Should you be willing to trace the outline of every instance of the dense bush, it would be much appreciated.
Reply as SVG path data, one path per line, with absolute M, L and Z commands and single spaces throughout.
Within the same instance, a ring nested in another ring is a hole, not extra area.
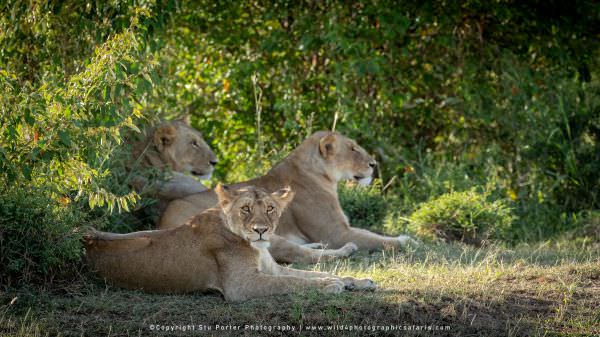
M 14 285 L 36 281 L 48 281 L 57 276 L 72 275 L 74 265 L 78 264 L 81 259 L 82 251 L 80 240 L 83 232 L 80 228 L 86 225 L 87 214 L 70 203 L 69 199 L 65 199 L 59 202 L 48 196 L 46 192 L 39 190 L 17 189 L 0 194 L 0 267 L 0 284 Z
M 506 204 L 502 200 L 488 201 L 486 195 L 472 190 L 462 192 L 454 192 L 448 193 L 424 203 L 410 216 L 411 225 L 420 236 L 435 239 L 440 239 L 446 241 L 461 241 L 466 243 L 478 245 L 489 239 L 503 239 L 509 231 L 514 218 Z
M 338 194 L 341 205 L 352 226 L 360 227 L 374 231 L 382 232 L 383 225 L 388 209 L 388 202 L 382 194 L 380 181 L 376 180 L 372 185 L 366 187 L 358 186 L 348 186 L 344 183 L 340 183 L 338 190 Z
M 580 238 L 585 239 L 591 241 L 600 242 L 600 211 L 596 210 L 597 211 L 585 211 L 573 216 L 573 220 L 574 224 L 570 230 L 567 236 L 571 239 L 575 239 Z
M 143 115 L 143 105 L 156 82 L 155 63 L 151 58 L 151 50 L 142 38 L 151 26 L 150 8 L 91 4 L 77 1 L 57 4 L 16 1 L 0 7 L 0 62 L 0 117 L 0 215 L 2 282 L 48 280 L 69 270 L 72 264 L 79 260 L 82 248 L 74 229 L 92 221 L 100 228 L 129 228 L 117 221 L 107 226 L 105 221 L 112 213 L 129 211 L 139 198 L 124 182 L 127 175 L 122 153 L 124 135 L 128 132 L 137 132 L 146 120 L 155 121 L 159 116 Z

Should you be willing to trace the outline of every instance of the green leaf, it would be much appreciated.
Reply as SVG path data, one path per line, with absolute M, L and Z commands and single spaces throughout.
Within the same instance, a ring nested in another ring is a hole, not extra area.
M 33 117 L 30 109 L 26 109 L 25 112 L 24 118 L 27 124 L 31 126 L 33 126 L 35 123 L 35 118 Z
M 68 131 L 59 131 L 59 137 L 62 143 L 66 146 L 70 146 L 71 144 L 71 140 L 70 135 Z

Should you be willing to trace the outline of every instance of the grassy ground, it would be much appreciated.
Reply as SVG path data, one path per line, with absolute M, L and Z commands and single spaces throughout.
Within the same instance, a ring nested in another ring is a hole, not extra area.
M 280 331 L 259 331 L 246 329 L 246 325 L 285 326 L 296 329 L 290 335 L 346 335 L 486 336 L 587 336 L 600 334 L 600 245 L 584 241 L 565 244 L 551 243 L 507 249 L 492 247 L 480 249 L 454 245 L 426 245 L 407 252 L 363 254 L 333 263 L 302 267 L 372 278 L 380 285 L 379 291 L 368 293 L 347 292 L 340 295 L 325 296 L 315 292 L 258 299 L 239 304 L 227 304 L 219 294 L 153 295 L 111 288 L 85 275 L 78 281 L 45 289 L 4 289 L 0 295 L 0 335 L 126 336 L 167 335 L 281 335 Z M 448 330 L 347 331 L 358 326 L 387 328 L 416 329 L 421 326 Z M 156 327 L 185 327 L 193 325 L 196 331 L 155 331 Z M 224 330 L 228 324 L 241 330 Z M 313 327 L 327 331 L 308 331 Z M 200 331 L 201 327 L 213 329 L 209 331 Z

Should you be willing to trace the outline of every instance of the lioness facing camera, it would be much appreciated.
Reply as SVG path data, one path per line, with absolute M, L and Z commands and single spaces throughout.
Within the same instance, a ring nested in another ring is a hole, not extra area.
M 256 297 L 296 292 L 303 289 L 316 288 L 325 293 L 338 293 L 345 289 L 374 290 L 376 285 L 369 279 L 341 278 L 325 273 L 293 269 L 281 266 L 274 262 L 267 248 L 283 211 L 295 194 L 288 188 L 279 190 L 270 194 L 259 188 L 249 186 L 236 190 L 230 190 L 219 185 L 216 190 L 220 207 L 208 209 L 194 218 L 189 224 L 172 229 L 140 232 L 128 234 L 116 234 L 93 231 L 86 238 L 86 251 L 89 264 L 109 281 L 121 287 L 161 293 L 202 291 L 213 289 L 220 291 L 228 301 L 241 301 Z
M 353 228 L 344 214 L 337 195 L 337 184 L 342 179 L 353 180 L 363 184 L 369 184 L 376 162 L 368 153 L 353 140 L 335 132 L 321 131 L 310 136 L 283 160 L 275 166 L 264 176 L 232 186 L 237 187 L 252 185 L 272 191 L 279 186 L 288 185 L 297 193 L 295 199 L 282 215 L 276 234 L 282 237 L 282 243 L 273 242 L 270 252 L 277 261 L 286 262 L 295 262 L 300 258 L 291 251 L 285 248 L 287 240 L 300 244 L 315 242 L 321 242 L 332 248 L 337 248 L 349 243 L 354 243 L 361 249 L 372 250 L 387 247 L 398 248 L 415 241 L 408 236 L 389 237 L 377 234 L 363 229 Z M 183 224 L 188 218 L 216 204 L 218 199 L 213 191 L 208 190 L 203 192 L 172 201 L 168 206 L 160 220 L 160 228 L 171 228 Z

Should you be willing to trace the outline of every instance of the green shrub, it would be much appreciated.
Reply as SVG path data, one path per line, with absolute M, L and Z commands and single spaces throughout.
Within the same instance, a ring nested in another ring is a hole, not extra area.
M 486 180 L 482 177 L 482 172 L 477 171 L 465 164 L 463 160 L 452 161 L 448 160 L 442 156 L 438 156 L 416 149 L 415 152 L 419 153 L 419 160 L 405 162 L 403 172 L 393 184 L 393 190 L 398 199 L 395 209 L 404 214 L 410 214 L 416 210 L 420 204 L 449 192 L 458 191 L 464 191 L 477 186 L 481 186 L 486 184 Z M 489 174 L 489 170 L 485 173 Z
M 593 242 L 600 242 L 600 211 L 596 210 L 592 210 L 590 211 L 585 211 L 572 215 L 570 219 L 569 218 L 571 227 L 562 237 L 570 240 L 585 240 Z
M 425 238 L 438 239 L 446 241 L 461 241 L 466 243 L 478 245 L 490 238 L 495 239 L 503 238 L 509 230 L 514 218 L 506 204 L 501 199 L 491 202 L 487 200 L 487 194 L 479 193 L 473 190 L 462 192 L 453 192 L 445 194 L 421 205 L 410 217 L 411 224 L 417 233 Z
M 382 231 L 382 226 L 388 210 L 388 204 L 381 192 L 381 183 L 377 180 L 372 185 L 367 187 L 357 186 L 347 186 L 342 183 L 338 189 L 338 193 L 340 202 L 345 214 L 347 215 L 352 226 L 363 228 L 376 231 Z
M 45 192 L 41 190 L 15 189 L 0 195 L 0 267 L 0 284 L 9 285 L 19 283 L 26 283 L 48 281 L 58 276 L 68 275 L 73 269 L 74 264 L 79 263 L 82 252 L 81 241 L 82 232 L 75 229 L 85 223 L 86 216 L 66 198 L 61 202 L 53 199 Z

